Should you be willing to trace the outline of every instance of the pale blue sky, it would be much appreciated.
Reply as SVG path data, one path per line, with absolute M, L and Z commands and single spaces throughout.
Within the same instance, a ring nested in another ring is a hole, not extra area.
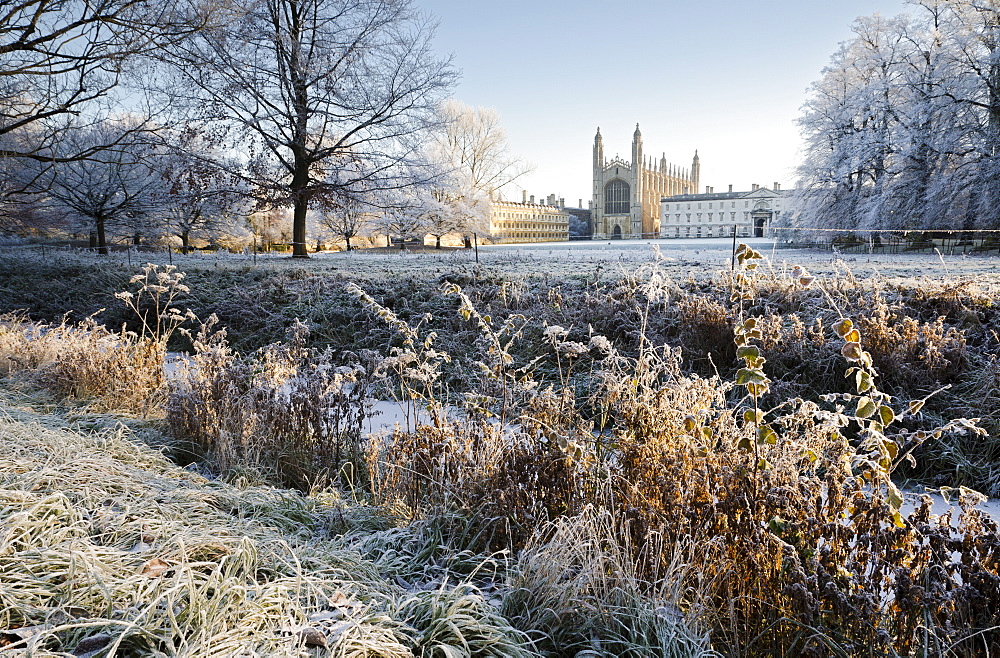
M 768 186 L 777 180 L 790 189 L 798 158 L 799 136 L 795 122 L 809 85 L 819 77 L 839 43 L 851 37 L 849 26 L 857 16 L 873 14 L 895 15 L 908 10 L 902 0 L 794 0 L 691 2 L 596 2 L 592 0 L 510 0 L 488 3 L 472 0 L 414 0 L 438 19 L 437 50 L 452 54 L 463 75 L 454 96 L 468 104 L 494 107 L 500 112 L 514 152 L 537 167 L 522 183 L 532 195 L 562 195 L 570 206 L 590 198 L 592 145 L 596 127 L 601 126 L 607 157 L 629 157 L 635 123 L 641 123 L 646 153 L 688 167 L 696 148 L 702 157 L 701 183 L 722 191 L 731 183 L 740 191 L 755 183 Z

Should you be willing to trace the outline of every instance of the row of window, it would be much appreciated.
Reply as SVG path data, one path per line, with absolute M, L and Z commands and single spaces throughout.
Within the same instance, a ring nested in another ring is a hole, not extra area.
M 568 223 L 563 222 L 558 224 L 533 222 L 495 222 L 494 227 L 499 230 L 506 230 L 525 229 L 534 230 L 557 231 L 568 231 Z
M 686 227 L 683 229 L 679 227 L 675 228 L 672 237 L 680 238 L 681 237 L 695 237 L 699 238 L 704 237 L 732 237 L 732 227 L 728 226 L 710 227 L 699 227 L 692 231 L 692 227 Z M 748 227 L 738 227 L 738 237 L 750 237 L 750 231 Z M 663 231 L 661 235 L 664 237 L 670 237 L 669 231 Z
M 513 231 L 515 232 L 502 232 L 494 235 L 494 237 L 500 240 L 529 240 L 533 239 L 538 240 L 568 240 L 568 232 Z
M 688 202 L 689 203 L 674 203 L 673 206 L 674 206 L 673 210 L 681 210 L 686 204 L 686 210 L 692 210 L 692 203 Z M 725 201 L 721 201 L 717 203 L 719 209 L 725 208 Z M 702 202 L 696 202 L 696 209 L 701 210 L 702 208 Z M 749 208 L 750 200 L 744 200 L 744 208 Z M 737 202 L 732 200 L 730 208 L 737 208 Z M 713 209 L 713 202 L 707 202 L 707 209 Z M 671 210 L 671 204 L 667 202 L 665 210 Z M 780 208 L 780 201 L 775 201 L 775 208 Z
M 718 212 L 718 221 L 725 221 L 726 219 L 724 212 Z M 674 217 L 676 222 L 680 224 L 682 215 L 678 213 L 674 215 Z M 687 223 L 691 223 L 692 213 L 686 213 L 685 215 Z M 707 213 L 707 221 L 714 221 L 714 213 Z M 735 212 L 730 212 L 730 220 L 735 221 L 737 213 Z M 702 213 L 695 213 L 698 222 L 702 222 Z M 664 215 L 665 219 L 669 219 L 669 215 Z M 749 213 L 743 213 L 745 218 Z
M 525 219 L 539 221 L 545 220 L 552 221 L 560 221 L 561 215 L 549 214 L 534 214 L 528 215 L 520 213 L 499 212 L 494 214 L 494 219 L 504 219 L 508 220 L 517 219 Z M 565 222 L 569 220 L 566 219 L 561 219 Z

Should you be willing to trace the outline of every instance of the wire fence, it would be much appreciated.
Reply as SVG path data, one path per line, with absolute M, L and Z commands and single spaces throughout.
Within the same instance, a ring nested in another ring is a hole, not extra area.
M 1000 229 L 913 229 L 893 231 L 821 228 L 773 227 L 766 228 L 778 248 L 807 248 L 845 252 L 864 253 L 914 253 L 938 251 L 948 255 L 1000 253 Z

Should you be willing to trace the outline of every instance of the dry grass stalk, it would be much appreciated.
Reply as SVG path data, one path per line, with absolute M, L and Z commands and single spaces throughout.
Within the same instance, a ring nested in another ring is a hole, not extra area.
M 123 331 L 119 333 L 111 332 L 91 318 L 74 327 L 64 322 L 56 326 L 29 322 L 18 316 L 0 316 L 0 373 L 8 375 L 20 374 L 60 396 L 92 401 L 91 406 L 98 411 L 118 410 L 145 415 L 157 410 L 163 399 L 165 345 L 160 342 Z
M 0 419 L 4 450 L 0 454 L 0 637 L 5 655 L 57 656 L 95 650 L 100 657 L 143 655 L 184 656 L 302 656 L 309 650 L 331 657 L 442 655 L 536 655 L 528 641 L 496 614 L 472 585 L 437 583 L 431 592 L 411 592 L 386 579 L 381 569 L 338 541 L 323 539 L 324 528 L 369 525 L 370 510 L 352 507 L 330 494 L 315 499 L 267 487 L 238 489 L 183 470 L 119 432 L 88 436 Z M 452 614 L 460 614 L 460 623 L 451 624 Z

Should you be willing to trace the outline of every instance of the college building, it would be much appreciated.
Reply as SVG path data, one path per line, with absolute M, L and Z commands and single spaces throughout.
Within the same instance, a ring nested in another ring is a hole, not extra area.
M 593 170 L 592 235 L 593 239 L 660 237 L 661 199 L 667 196 L 696 193 L 699 188 L 700 160 L 696 150 L 690 169 L 682 168 L 666 161 L 665 152 L 659 161 L 644 155 L 642 136 L 637 123 L 633 137 L 631 161 L 616 157 L 610 160 L 605 159 L 603 138 L 598 127 L 593 149 Z
M 563 199 L 557 199 L 553 194 L 543 201 L 536 203 L 534 195 L 529 196 L 524 191 L 521 203 L 496 199 L 491 203 L 490 240 L 499 243 L 515 243 L 565 241 L 569 239 L 569 214 L 564 210 L 565 204 Z
M 705 193 L 664 196 L 661 200 L 660 236 L 666 238 L 726 237 L 733 236 L 734 228 L 738 237 L 771 237 L 770 227 L 782 217 L 788 217 L 793 191 L 782 189 L 776 181 L 771 189 L 754 184 L 750 191 L 734 192 L 731 185 L 728 192 L 716 193 L 712 187 L 706 187 Z

